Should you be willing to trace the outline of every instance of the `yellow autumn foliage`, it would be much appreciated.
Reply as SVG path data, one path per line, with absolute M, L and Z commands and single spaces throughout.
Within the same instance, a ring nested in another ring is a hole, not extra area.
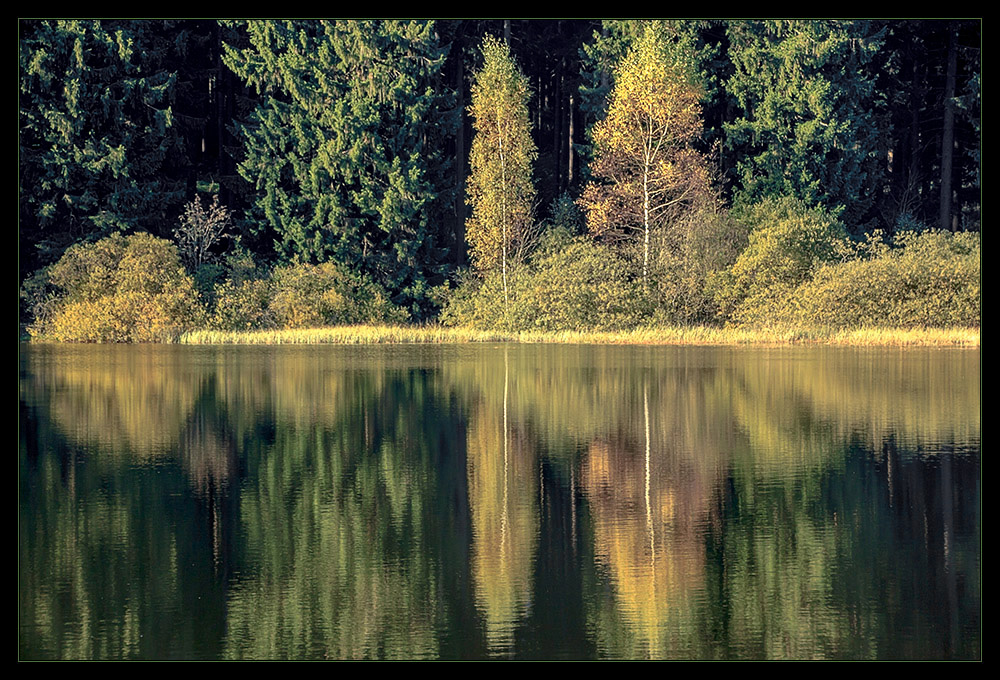
M 482 48 L 484 65 L 476 75 L 471 90 L 472 103 L 469 109 L 475 133 L 470 156 L 470 175 L 468 179 L 468 200 L 473 212 L 465 227 L 473 266 L 480 271 L 491 271 L 508 266 L 516 257 L 531 227 L 535 191 L 532 179 L 532 165 L 538 153 L 531 137 L 531 128 L 527 105 L 529 96 L 527 79 L 516 66 L 506 44 L 490 36 L 485 37 Z
M 38 320 L 30 330 L 33 336 L 67 342 L 158 342 L 169 341 L 199 324 L 204 314 L 191 278 L 182 267 L 175 246 L 169 242 L 143 233 L 126 236 L 116 234 L 92 244 L 81 244 L 70 248 L 49 272 L 49 280 L 60 293 L 53 303 L 51 316 Z
M 580 202 L 587 214 L 588 227 L 592 234 L 609 240 L 630 239 L 641 234 L 643 279 L 649 276 L 651 233 L 661 230 L 686 209 L 710 195 L 710 180 L 707 165 L 692 145 L 702 131 L 701 112 L 697 90 L 685 77 L 681 68 L 673 60 L 664 40 L 653 26 L 649 26 L 640 40 L 618 66 L 606 116 L 593 129 L 595 159 L 592 168 L 594 180 L 585 189 Z

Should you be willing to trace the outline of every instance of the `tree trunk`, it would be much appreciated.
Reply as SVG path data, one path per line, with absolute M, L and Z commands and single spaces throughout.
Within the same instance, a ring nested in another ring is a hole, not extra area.
M 949 230 L 953 227 L 951 218 L 952 208 L 952 176 L 954 137 L 954 101 L 956 86 L 957 56 L 957 29 L 950 24 L 948 40 L 948 58 L 947 75 L 944 99 L 944 121 L 941 146 L 941 186 L 939 224 L 939 228 L 943 230 Z
M 459 116 L 459 120 L 456 132 L 454 166 L 454 178 L 456 194 L 455 201 L 456 222 L 454 235 L 456 252 L 456 263 L 460 268 L 467 263 L 467 253 L 465 227 L 466 217 L 466 194 L 465 185 L 468 156 L 465 145 L 465 137 L 464 133 L 467 115 L 464 97 L 465 82 L 464 67 L 464 28 L 460 27 L 456 36 L 457 58 L 455 86 Z
M 574 178 L 574 122 L 573 118 L 574 112 L 574 98 L 571 91 L 569 98 L 568 115 L 568 133 L 567 137 L 568 141 L 567 148 L 567 188 L 571 188 Z

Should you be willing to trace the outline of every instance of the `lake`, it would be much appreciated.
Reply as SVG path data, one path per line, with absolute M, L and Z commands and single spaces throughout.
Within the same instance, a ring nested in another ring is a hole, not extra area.
M 24 659 L 981 659 L 981 407 L 980 350 L 815 348 L 692 348 L 498 345 L 243 347 L 21 345 L 19 360 L 19 658 Z

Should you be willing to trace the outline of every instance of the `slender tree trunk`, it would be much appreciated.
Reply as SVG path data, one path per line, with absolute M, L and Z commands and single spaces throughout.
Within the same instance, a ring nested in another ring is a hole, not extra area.
M 643 285 L 648 284 L 648 269 L 650 236 L 650 227 L 649 222 L 650 218 L 649 195 L 649 176 L 650 162 L 647 148 L 647 152 L 643 170 L 643 219 L 644 241 L 643 266 Z
M 574 98 L 572 92 L 569 97 L 568 118 L 568 122 L 567 167 L 567 188 L 571 187 L 574 179 L 574 122 L 573 118 L 574 112 Z
M 506 165 L 503 145 L 502 112 L 498 110 L 498 114 L 497 118 L 499 131 L 498 138 L 502 180 L 501 202 L 502 212 L 502 276 L 504 292 L 505 312 L 505 317 L 509 314 L 509 304 L 507 270 L 508 227 L 507 222 L 507 197 L 508 187 L 506 177 Z
M 563 65 L 561 60 L 557 60 L 554 81 L 554 95 L 553 100 L 554 104 L 552 113 L 553 127 L 553 154 L 555 170 L 554 187 L 556 197 L 559 194 L 562 187 L 561 154 L 559 151 L 561 147 L 562 127 L 561 107 L 563 94 L 562 89 Z
M 460 27 L 456 39 L 457 53 L 456 80 L 455 85 L 459 115 L 459 122 L 456 133 L 454 165 L 456 198 L 455 197 L 456 219 L 456 224 L 454 237 L 456 246 L 456 264 L 461 267 L 465 265 L 467 260 L 467 252 L 465 228 L 466 218 L 466 194 L 465 190 L 466 168 L 468 157 L 465 147 L 465 137 L 464 132 L 467 115 L 464 99 L 464 28 Z
M 944 96 L 944 121 L 941 146 L 941 184 L 939 226 L 942 230 L 953 228 L 951 217 L 952 209 L 952 176 L 954 137 L 954 108 L 953 101 L 955 96 L 957 63 L 957 32 L 954 26 L 949 26 L 948 60 L 946 84 Z

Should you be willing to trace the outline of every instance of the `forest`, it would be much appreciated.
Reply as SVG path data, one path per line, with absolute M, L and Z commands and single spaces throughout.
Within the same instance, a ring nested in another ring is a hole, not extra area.
M 392 21 L 20 20 L 19 25 L 19 279 L 21 328 L 41 340 L 129 342 L 168 341 L 191 329 L 241 330 L 438 322 L 451 326 L 519 331 L 608 330 L 704 324 L 740 327 L 979 327 L 981 312 L 981 20 L 665 20 L 661 21 L 495 20 Z

